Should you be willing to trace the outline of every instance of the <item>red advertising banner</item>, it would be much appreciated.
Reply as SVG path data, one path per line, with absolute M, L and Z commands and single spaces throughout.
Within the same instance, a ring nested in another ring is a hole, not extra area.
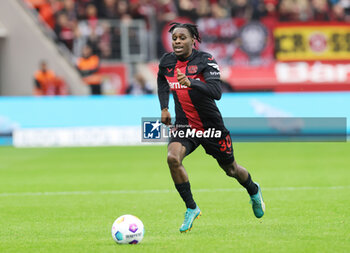
M 107 95 L 124 94 L 125 94 L 126 89 L 128 84 L 127 82 L 128 78 L 128 70 L 126 65 L 121 63 L 117 63 L 109 64 L 103 63 L 100 68 L 99 71 L 102 77 L 102 88 L 103 94 Z
M 222 68 L 222 79 L 228 82 L 235 91 L 294 91 L 298 92 L 303 91 L 338 91 L 345 90 L 350 91 L 350 64 L 338 63 L 340 64 L 332 63 L 333 64 L 317 62 L 313 63 L 307 62 L 295 62 L 291 63 L 281 62 L 277 62 L 271 65 L 252 68 L 253 67 L 226 67 Z

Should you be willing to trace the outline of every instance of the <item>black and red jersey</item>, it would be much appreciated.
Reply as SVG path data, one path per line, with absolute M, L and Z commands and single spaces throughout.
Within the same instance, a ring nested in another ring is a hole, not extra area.
M 214 59 L 214 57 L 207 53 L 193 49 L 191 56 L 183 60 L 178 59 L 174 53 L 165 53 L 160 60 L 158 75 L 158 93 L 161 109 L 168 108 L 170 90 L 171 90 L 175 101 L 176 125 L 189 125 L 192 129 L 203 130 L 210 128 L 214 128 L 227 131 L 224 126 L 221 114 L 215 102 L 221 98 L 221 90 L 220 71 L 218 65 Z M 188 77 L 191 83 L 190 87 L 179 84 L 176 75 L 177 68 Z

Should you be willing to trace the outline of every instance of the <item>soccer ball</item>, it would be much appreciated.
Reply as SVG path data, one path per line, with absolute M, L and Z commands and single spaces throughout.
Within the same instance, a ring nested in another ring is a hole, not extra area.
M 119 217 L 116 219 L 112 226 L 111 232 L 112 234 L 113 240 L 119 244 L 137 244 L 141 242 L 144 236 L 144 226 L 141 220 L 135 216 L 127 214 Z

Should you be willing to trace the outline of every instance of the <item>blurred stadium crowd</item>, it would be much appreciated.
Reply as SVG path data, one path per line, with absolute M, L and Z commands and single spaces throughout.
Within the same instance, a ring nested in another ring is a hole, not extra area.
M 105 59 L 119 59 L 121 52 L 117 48 L 120 43 L 117 32 L 113 32 L 108 22 L 98 25 L 99 20 L 118 20 L 125 23 L 135 20 L 144 20 L 148 29 L 155 29 L 158 35 L 164 24 L 178 17 L 185 17 L 195 23 L 201 18 L 213 18 L 217 19 L 234 18 L 241 18 L 247 21 L 256 20 L 267 17 L 283 22 L 306 21 L 350 21 L 350 0 L 226 0 L 153 0 L 30 0 L 24 0 L 30 6 L 38 11 L 42 20 L 55 31 L 59 41 L 63 42 L 76 55 L 80 55 L 81 47 L 74 48 L 76 41 L 83 36 L 87 36 L 87 42 L 93 47 L 93 51 Z M 157 58 L 164 52 L 159 44 Z M 83 25 L 79 25 L 79 21 L 87 21 Z
M 36 13 L 39 18 L 46 26 L 54 31 L 56 42 L 68 48 L 83 79 L 91 87 L 107 87 L 106 83 L 115 90 L 111 94 L 148 94 L 155 91 L 155 83 L 150 84 L 145 77 L 147 73 L 155 79 L 157 61 L 164 53 L 171 50 L 171 41 L 168 32 L 169 25 L 172 21 L 197 23 L 202 39 L 199 49 L 212 53 L 220 65 L 231 68 L 222 75 L 227 92 L 233 91 L 232 87 L 242 86 L 242 90 L 271 90 L 270 85 L 279 85 L 280 72 L 293 71 L 293 67 L 281 64 L 281 71 L 276 74 L 274 64 L 289 56 L 293 60 L 309 60 L 346 59 L 338 55 L 346 53 L 347 33 L 344 29 L 338 34 L 334 34 L 334 28 L 326 28 L 325 33 L 332 34 L 327 42 L 322 32 L 316 35 L 310 30 L 302 28 L 303 34 L 298 33 L 300 24 L 314 24 L 319 28 L 325 24 L 331 24 L 335 27 L 347 26 L 350 21 L 350 0 L 173 0 L 21 0 Z M 111 70 L 100 69 L 100 62 L 105 63 L 121 63 L 129 69 L 122 72 L 130 74 L 124 81 L 112 80 L 116 70 L 107 78 Z M 266 69 L 259 71 L 253 70 L 257 77 L 248 85 L 241 85 L 240 81 L 245 80 L 245 75 L 251 78 L 250 69 L 235 69 L 242 66 L 253 67 L 261 66 L 270 67 L 268 74 Z M 80 69 L 78 62 L 84 60 L 89 63 L 94 54 L 98 56 L 95 66 L 87 69 Z M 279 36 L 274 31 L 276 24 L 287 26 Z M 92 51 L 90 57 L 82 57 L 85 46 L 90 46 Z M 140 63 L 146 63 L 151 70 L 140 70 L 135 66 Z M 289 25 L 297 24 L 295 30 L 289 30 Z M 109 94 L 100 90 L 91 94 Z M 301 43 L 309 43 L 310 50 Z M 270 80 L 265 83 L 260 85 L 261 80 Z M 293 86 L 293 90 L 298 90 L 300 86 Z M 322 51 L 325 58 L 318 57 Z M 237 81 L 236 71 L 241 79 Z M 307 79 L 300 81 L 306 85 Z M 296 57 L 299 51 L 302 57 Z M 312 57 L 304 58 L 310 53 Z M 266 77 L 261 79 L 258 75 Z

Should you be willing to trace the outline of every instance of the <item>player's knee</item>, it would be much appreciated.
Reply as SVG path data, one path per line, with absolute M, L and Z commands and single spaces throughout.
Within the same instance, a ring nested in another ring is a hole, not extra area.
M 237 170 L 233 168 L 230 168 L 230 169 L 226 171 L 226 174 L 227 176 L 236 178 L 237 176 Z
M 230 168 L 225 168 L 224 170 L 227 176 L 232 177 L 233 177 L 234 173 L 234 171 Z
M 232 177 L 236 177 L 237 175 L 237 169 L 232 165 L 225 165 L 227 166 L 222 166 L 222 167 L 225 172 L 227 176 Z
M 179 167 L 181 164 L 180 158 L 176 155 L 170 154 L 168 154 L 167 161 L 170 168 L 171 169 Z

